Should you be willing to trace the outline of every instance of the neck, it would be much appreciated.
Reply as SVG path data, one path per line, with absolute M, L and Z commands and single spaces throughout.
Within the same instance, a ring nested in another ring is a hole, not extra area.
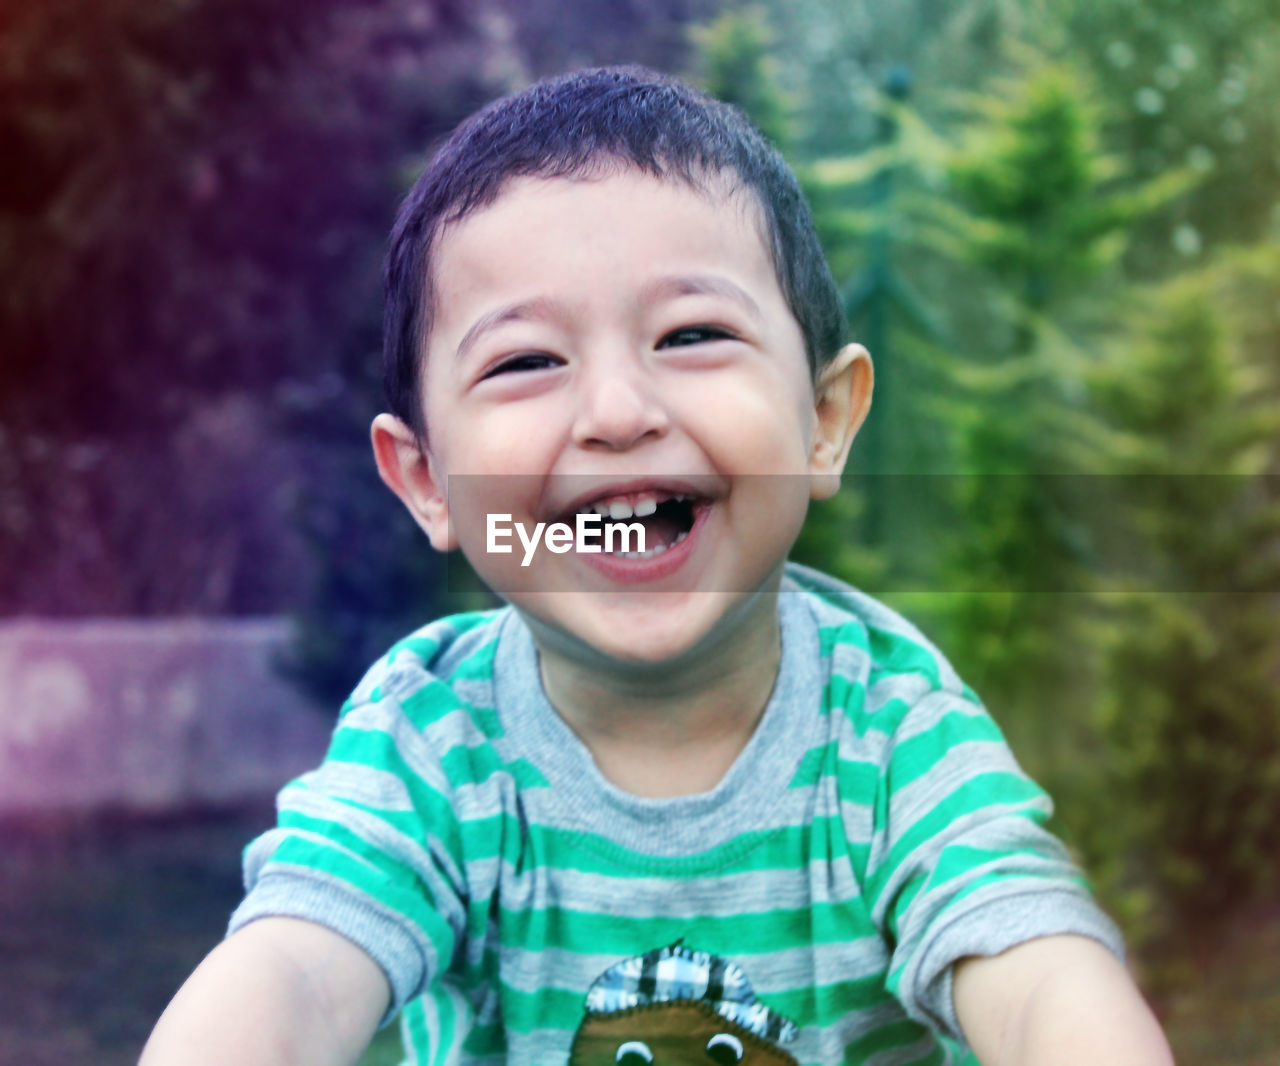
M 644 796 L 672 796 L 708 791 L 716 785 L 751 738 L 769 700 L 779 668 L 781 647 L 776 595 L 757 593 L 744 602 L 711 641 L 704 642 L 672 662 L 614 664 L 610 670 L 599 662 L 573 656 L 533 627 L 539 650 L 543 683 L 550 703 L 588 748 L 605 778 L 624 790 Z

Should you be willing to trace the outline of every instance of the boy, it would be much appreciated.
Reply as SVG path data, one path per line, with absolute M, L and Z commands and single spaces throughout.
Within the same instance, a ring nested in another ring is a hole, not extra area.
M 390 412 L 372 424 L 378 470 L 440 551 L 459 548 L 511 607 L 441 620 L 401 643 L 367 676 L 345 708 L 325 765 L 280 794 L 280 824 L 246 852 L 247 895 L 225 940 L 196 971 L 157 1025 L 143 1063 L 354 1063 L 379 1022 L 400 1014 L 410 1060 L 427 1063 L 933 1063 L 958 1061 L 966 1042 L 984 1063 L 1169 1063 L 1168 1047 L 1118 960 L 1118 937 L 1043 824 L 1049 802 L 1021 773 L 978 702 L 919 633 L 883 606 L 829 578 L 784 563 L 810 500 L 832 494 L 871 395 L 867 352 L 842 342 L 843 317 L 804 202 L 785 163 L 736 112 L 652 72 L 629 68 L 579 72 L 497 102 L 459 127 L 406 200 L 389 250 L 386 350 Z M 641 527 L 646 544 L 591 553 L 587 539 L 504 553 L 492 520 L 534 532 L 592 517 Z

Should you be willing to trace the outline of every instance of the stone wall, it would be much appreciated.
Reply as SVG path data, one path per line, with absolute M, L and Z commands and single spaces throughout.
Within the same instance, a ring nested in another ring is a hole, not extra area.
M 323 754 L 336 712 L 317 709 L 275 672 L 272 664 L 288 637 L 287 621 L 271 619 L 171 620 L 12 621 L 0 623 L 0 814 L 113 808 L 155 812 L 244 802 L 270 795 L 288 778 L 316 763 Z

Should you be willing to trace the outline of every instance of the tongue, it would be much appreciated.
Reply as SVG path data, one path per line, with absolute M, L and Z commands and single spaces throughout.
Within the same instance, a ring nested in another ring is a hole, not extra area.
M 678 535 L 683 531 L 683 527 L 676 521 L 669 517 L 665 516 L 661 512 L 641 518 L 632 518 L 629 522 L 639 522 L 645 528 L 644 546 L 647 551 L 656 547 L 670 547 Z

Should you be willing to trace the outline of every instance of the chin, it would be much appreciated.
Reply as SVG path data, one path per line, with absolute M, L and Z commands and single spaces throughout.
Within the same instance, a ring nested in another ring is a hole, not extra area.
M 565 618 L 568 631 L 597 656 L 613 663 L 643 671 L 651 667 L 676 667 L 695 661 L 725 634 L 734 606 L 742 597 L 738 593 L 705 593 L 682 594 L 675 603 L 668 594 L 656 593 L 632 595 L 609 610 L 602 610 L 593 617 L 581 619 L 577 625 Z

